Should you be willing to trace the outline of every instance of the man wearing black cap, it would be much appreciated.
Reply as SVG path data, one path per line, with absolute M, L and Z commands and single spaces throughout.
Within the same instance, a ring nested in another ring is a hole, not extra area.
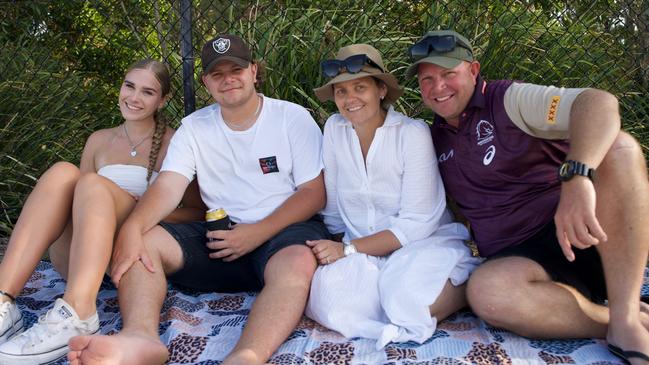
M 162 364 L 168 359 L 168 351 L 158 338 L 159 315 L 166 292 L 166 277 L 170 282 L 198 290 L 223 292 L 260 291 L 239 341 L 223 364 L 260 364 L 265 362 L 293 330 L 302 315 L 316 262 L 304 241 L 327 238 L 328 233 L 317 213 L 325 203 L 321 155 L 321 131 L 306 109 L 293 103 L 270 98 L 256 92 L 258 65 L 253 61 L 250 50 L 241 38 L 231 35 L 220 35 L 205 44 L 202 51 L 203 82 L 216 102 L 185 117 L 171 142 L 159 176 L 122 227 L 114 251 L 111 276 L 118 288 L 124 328 L 117 336 L 77 337 L 71 341 L 69 357 L 73 364 L 92 359 L 93 363 L 112 364 Z M 209 209 L 223 208 L 235 224 L 231 230 L 206 231 L 205 223 L 178 224 L 158 223 L 170 211 L 177 206 L 185 189 L 195 176 L 198 180 L 202 198 Z
M 629 135 L 621 130 L 617 99 L 609 93 L 595 89 L 566 89 L 501 80 L 487 83 L 480 76 L 480 64 L 474 59 L 472 46 L 466 38 L 453 31 L 434 31 L 428 33 L 408 50 L 413 61 L 408 73 L 417 75 L 423 101 L 437 114 L 431 130 L 446 192 L 456 201 L 460 211 L 468 220 L 478 249 L 488 260 L 473 273 L 466 293 L 472 309 L 489 323 L 529 337 L 554 338 L 606 337 L 611 352 L 634 363 L 646 363 L 649 359 L 649 316 L 645 306 L 642 311 L 639 296 L 649 248 L 649 185 L 644 157 L 640 145 Z

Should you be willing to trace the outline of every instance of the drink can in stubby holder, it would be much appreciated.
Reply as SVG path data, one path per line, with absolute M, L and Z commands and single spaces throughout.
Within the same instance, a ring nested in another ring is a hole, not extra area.
M 207 211 L 205 216 L 206 224 L 207 231 L 224 230 L 230 230 L 231 222 L 229 217 L 223 208 L 215 208 Z

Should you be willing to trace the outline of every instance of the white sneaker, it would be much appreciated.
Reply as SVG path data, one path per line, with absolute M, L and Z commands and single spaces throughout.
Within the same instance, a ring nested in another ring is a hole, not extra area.
M 0 305 L 0 344 L 5 342 L 15 335 L 22 332 L 24 328 L 22 313 L 14 302 L 2 302 Z
M 74 336 L 98 333 L 99 325 L 97 312 L 86 320 L 80 320 L 74 309 L 60 297 L 48 312 L 40 317 L 38 323 L 23 333 L 0 345 L 0 364 L 5 365 L 21 364 L 37 365 L 50 363 L 66 355 L 68 351 L 68 341 Z

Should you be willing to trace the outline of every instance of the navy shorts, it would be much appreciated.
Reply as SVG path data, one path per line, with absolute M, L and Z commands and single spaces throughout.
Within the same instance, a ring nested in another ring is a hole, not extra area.
M 607 298 L 605 278 L 601 258 L 595 247 L 592 246 L 584 250 L 573 247 L 575 258 L 574 262 L 569 262 L 565 257 L 556 236 L 556 228 L 553 220 L 540 231 L 530 238 L 520 244 L 505 248 L 487 259 L 492 260 L 504 257 L 518 256 L 530 259 L 541 265 L 548 274 L 552 280 L 572 286 L 586 297 L 597 303 L 603 303 Z
M 330 236 L 320 216 L 316 215 L 307 221 L 293 224 L 287 227 L 272 238 L 251 252 L 231 262 L 226 262 L 221 259 L 213 259 L 208 256 L 213 251 L 206 246 L 207 240 L 205 222 L 198 222 L 175 224 L 163 222 L 159 224 L 172 235 L 179 244 L 183 252 L 184 263 L 182 268 L 168 276 L 169 282 L 194 290 L 224 292 L 259 291 L 264 287 L 264 270 L 267 262 L 271 256 L 283 248 L 296 244 L 305 245 L 306 240 L 328 239 Z

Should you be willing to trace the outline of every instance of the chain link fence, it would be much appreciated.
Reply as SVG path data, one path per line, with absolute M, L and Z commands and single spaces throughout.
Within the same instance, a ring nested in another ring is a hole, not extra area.
M 78 161 L 85 140 L 91 131 L 121 123 L 117 95 L 124 71 L 135 60 L 147 57 L 162 59 L 168 64 L 173 76 L 172 97 L 165 112 L 172 125 L 177 126 L 182 116 L 212 101 L 200 82 L 200 49 L 205 41 L 222 32 L 238 33 L 252 45 L 254 55 L 267 66 L 263 91 L 268 96 L 289 100 L 307 107 L 321 124 L 336 107 L 331 103 L 320 104 L 311 90 L 324 82 L 319 70 L 319 61 L 331 57 L 340 46 L 360 42 L 371 44 L 381 51 L 388 67 L 407 89 L 396 107 L 410 115 L 430 120 L 432 115 L 421 103 L 415 79 L 404 77 L 409 62 L 405 50 L 427 30 L 454 28 L 472 40 L 486 80 L 506 78 L 571 87 L 596 87 L 612 91 L 620 100 L 624 128 L 638 138 L 649 156 L 649 7 L 649 0 L 519 1 L 489 1 L 467 0 L 424 1 L 410 0 L 342 1 L 129 0 L 60 1 L 0 1 L 0 152 L 0 232 L 9 233 L 24 199 L 41 173 L 56 160 Z

